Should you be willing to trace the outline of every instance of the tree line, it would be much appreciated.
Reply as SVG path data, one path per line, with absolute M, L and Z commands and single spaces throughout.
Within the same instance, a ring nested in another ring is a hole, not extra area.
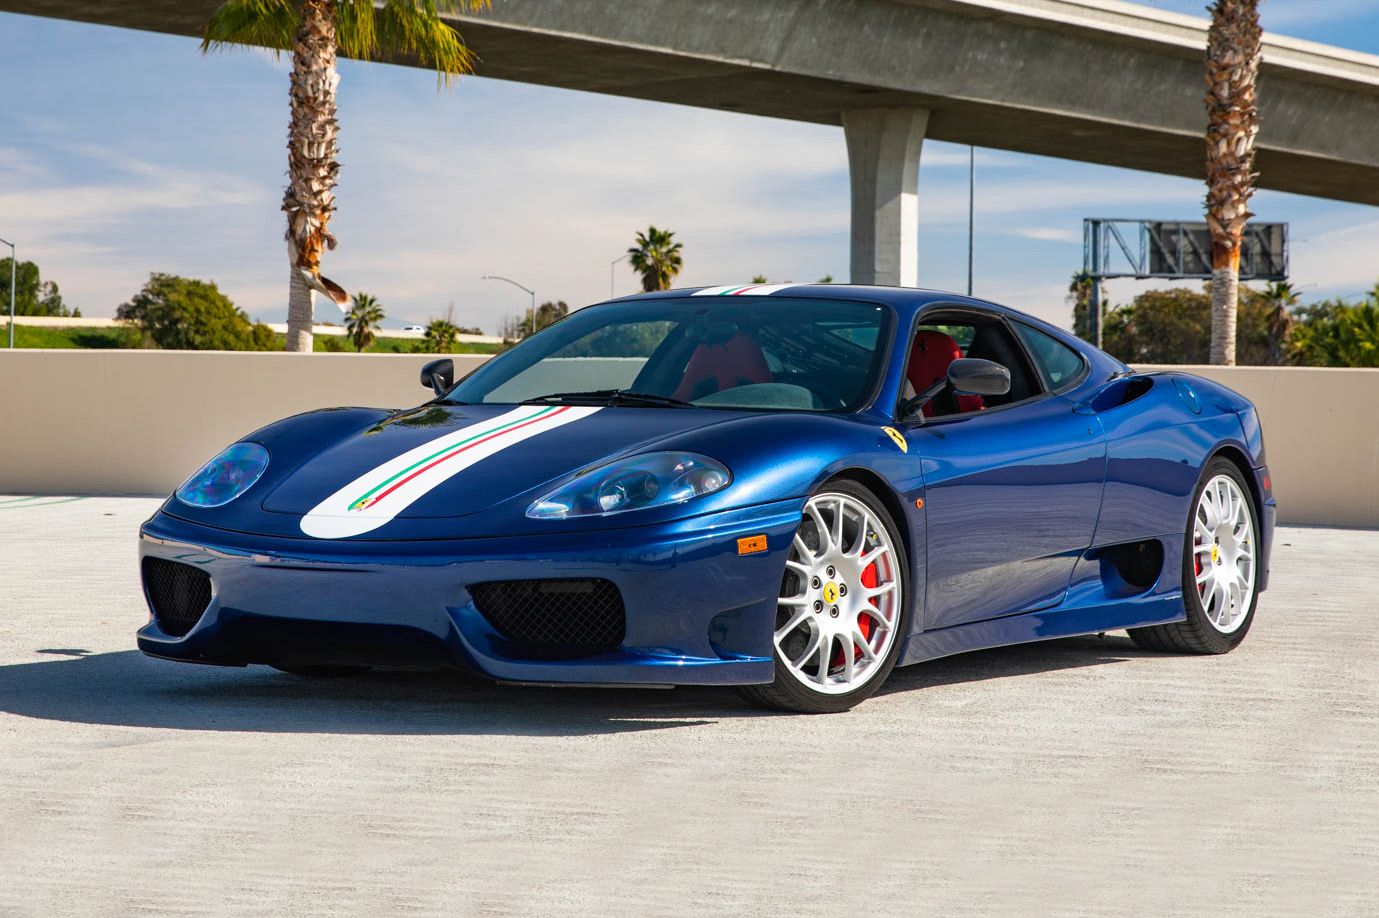
M 1235 361 L 1240 365 L 1346 367 L 1379 367 L 1379 284 L 1362 296 L 1329 299 L 1301 305 L 1298 290 L 1286 282 L 1276 282 L 1259 291 L 1241 284 L 1234 339 Z M 1103 349 L 1128 364 L 1206 364 L 1211 358 L 1212 284 L 1208 282 L 1201 291 L 1186 287 L 1149 290 L 1138 295 L 1129 303 L 1110 307 L 1104 316 Z M 1081 337 L 1089 338 L 1088 307 L 1091 280 L 1084 275 L 1073 275 L 1069 298 L 1073 306 L 1073 331 Z
M 284 350 L 284 343 L 268 325 L 253 320 L 212 282 L 155 272 L 137 295 L 116 309 L 116 318 L 128 323 L 123 346 L 200 350 Z M 365 350 L 376 344 L 386 312 L 382 304 L 371 293 L 355 293 L 345 324 L 346 335 L 322 337 L 322 345 L 326 351 Z M 479 329 L 453 324 L 453 304 L 446 318 L 431 321 L 422 340 L 410 346 L 413 352 L 450 353 L 460 348 L 460 334 L 480 334 Z
M 42 280 L 38 265 L 31 261 L 21 261 L 13 267 L 15 295 L 14 309 L 15 315 L 30 316 L 79 317 L 81 313 L 66 306 L 55 282 Z M 0 259 L 0 311 L 7 315 L 10 307 L 11 293 L 12 258 Z
M 221 292 L 214 282 L 156 272 L 132 299 L 116 308 L 116 318 L 130 324 L 120 341 L 121 346 L 201 350 L 282 350 L 284 344 L 268 325 L 253 320 Z M 635 235 L 636 243 L 628 252 L 633 270 L 639 274 L 645 291 L 668 289 L 683 265 L 682 244 L 674 239 L 674 232 L 651 227 Z M 387 312 L 372 294 L 361 292 L 354 295 L 345 319 L 346 335 L 323 337 L 322 346 L 326 351 L 365 350 L 375 343 Z M 54 282 L 42 280 L 37 264 L 21 261 L 17 268 L 16 315 L 80 316 L 80 311 L 67 309 Z M 482 335 L 480 328 L 456 324 L 453 302 L 444 316 L 430 320 L 415 351 L 433 353 L 450 353 L 459 349 L 461 335 Z M 505 318 L 500 333 L 506 343 L 519 341 L 565 317 L 570 311 L 565 300 L 549 300 L 520 317 Z M 7 306 L 9 298 L 9 258 L 1 262 L 0 302 Z

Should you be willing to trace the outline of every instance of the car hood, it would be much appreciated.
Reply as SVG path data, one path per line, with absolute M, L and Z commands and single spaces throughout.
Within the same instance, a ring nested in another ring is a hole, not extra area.
M 582 406 L 428 405 L 393 416 L 342 437 L 286 476 L 261 502 L 265 512 L 306 516 L 354 517 L 360 510 L 387 513 L 389 519 L 456 518 L 478 513 L 518 497 L 530 500 L 560 479 L 623 453 L 636 451 L 667 436 L 721 424 L 742 416 L 738 411 Z

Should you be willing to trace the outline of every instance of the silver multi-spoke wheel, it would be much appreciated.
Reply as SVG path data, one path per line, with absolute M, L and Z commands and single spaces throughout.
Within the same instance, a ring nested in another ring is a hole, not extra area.
M 900 553 L 878 512 L 850 493 L 827 491 L 808 499 L 803 520 L 790 550 L 781 587 L 774 639 L 778 661 L 793 679 L 812 692 L 828 695 L 843 695 L 860 689 L 882 673 L 900 628 L 904 600 Z
M 1227 458 L 1217 457 L 1209 461 L 1201 473 L 1190 505 L 1184 533 L 1181 580 L 1184 605 L 1183 620 L 1128 630 L 1131 637 L 1142 648 L 1168 652 L 1212 654 L 1228 653 L 1241 643 L 1251 627 L 1258 598 L 1259 561 L 1258 516 L 1248 484 L 1241 470 Z
M 1250 609 L 1255 588 L 1256 544 L 1253 518 L 1247 498 L 1233 477 L 1221 473 L 1210 479 L 1202 490 L 1195 509 L 1192 534 L 1194 573 L 1197 593 L 1207 620 L 1221 634 L 1231 634 L 1241 627 Z

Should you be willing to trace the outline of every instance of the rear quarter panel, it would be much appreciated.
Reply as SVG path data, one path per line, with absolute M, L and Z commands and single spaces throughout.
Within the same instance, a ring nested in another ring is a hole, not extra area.
M 1224 448 L 1233 448 L 1248 457 L 1254 455 L 1233 402 L 1220 396 L 1196 378 L 1178 374 L 1157 374 L 1146 378 L 1153 381 L 1152 388 L 1138 399 L 1096 414 L 1107 437 L 1107 474 L 1102 506 L 1094 541 L 1096 546 L 1184 532 L 1188 517 L 1190 499 L 1203 466 L 1211 456 Z M 1175 375 L 1190 380 L 1202 411 L 1195 415 L 1173 382 Z M 1248 408 L 1250 403 L 1230 393 Z

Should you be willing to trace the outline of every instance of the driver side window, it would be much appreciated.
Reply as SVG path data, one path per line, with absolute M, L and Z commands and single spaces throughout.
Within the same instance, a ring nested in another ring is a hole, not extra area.
M 912 337 L 906 372 L 905 397 L 921 392 L 933 383 L 946 377 L 949 364 L 959 357 L 982 358 L 999 364 L 1010 370 L 1011 388 L 1006 395 L 970 395 L 957 393 L 946 387 L 921 409 L 924 417 L 941 417 L 972 413 L 1024 400 L 1042 393 L 1043 386 L 1006 324 L 998 318 L 965 311 L 952 313 L 940 312 L 926 314 Z

